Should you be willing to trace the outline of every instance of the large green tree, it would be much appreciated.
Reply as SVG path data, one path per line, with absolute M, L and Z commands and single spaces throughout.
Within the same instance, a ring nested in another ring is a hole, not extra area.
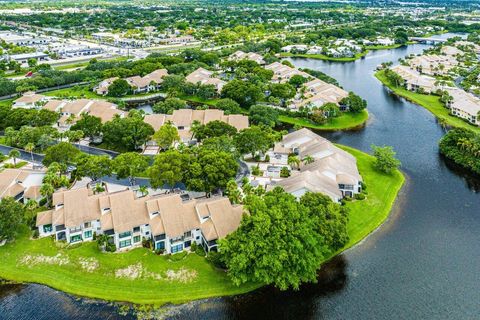
M 247 81 L 237 80 L 232 80 L 225 85 L 222 89 L 221 94 L 223 98 L 229 98 L 237 102 L 240 106 L 244 107 L 248 107 L 254 104 L 258 101 L 263 98 L 262 88 L 256 84 Z
M 148 158 L 139 154 L 135 152 L 126 152 L 128 153 L 123 153 L 114 158 L 112 162 L 112 169 L 116 174 L 118 179 L 123 179 L 128 178 L 131 186 L 135 184 L 135 177 L 139 176 L 144 173 L 147 169 L 149 164 Z
M 45 156 L 42 162 L 45 166 L 49 166 L 51 163 L 56 162 L 63 165 L 68 165 L 73 163 L 80 153 L 80 151 L 71 144 L 66 142 L 61 142 L 57 144 L 47 148 L 45 152 Z
M 303 205 L 298 202 L 295 197 L 278 188 L 266 193 L 263 197 L 251 195 L 245 200 L 249 215 L 244 216 L 240 226 L 236 231 L 220 241 L 219 248 L 228 269 L 228 273 L 234 283 L 238 285 L 248 282 L 271 284 L 283 290 L 290 288 L 298 289 L 302 282 L 316 282 L 317 271 L 326 251 L 324 239 L 318 228 L 317 218 Z
M 375 161 L 374 166 L 379 170 L 386 173 L 390 173 L 401 165 L 401 162 L 396 158 L 396 154 L 392 146 L 383 146 L 383 147 L 372 145 L 371 147 L 374 152 Z
M 232 137 L 237 133 L 237 129 L 227 123 L 217 120 L 215 120 L 210 122 L 205 125 L 200 125 L 195 128 L 195 137 L 200 141 L 207 138 L 217 137 L 221 136 L 225 136 Z
M 140 148 L 154 134 L 154 130 L 151 125 L 144 122 L 142 116 L 138 114 L 132 114 L 125 118 L 116 117 L 112 120 L 106 123 L 103 127 L 103 138 L 106 143 L 118 150 L 134 151 Z
M 78 178 L 85 177 L 89 177 L 93 181 L 97 181 L 101 178 L 105 176 L 110 176 L 112 173 L 112 162 L 109 156 L 105 155 L 98 156 L 83 154 L 78 157 L 76 167 L 75 176 Z
M 167 149 L 171 147 L 174 143 L 175 142 L 180 140 L 180 135 L 179 137 L 178 131 L 176 127 L 170 123 L 165 123 L 167 124 L 162 125 L 159 129 L 153 136 L 153 138 L 159 147 L 163 149 Z
M 275 109 L 271 107 L 262 105 L 255 105 L 250 107 L 249 113 L 249 117 L 250 121 L 254 124 L 261 125 L 265 125 L 270 127 L 274 127 L 277 123 L 279 115 L 279 112 Z
M 171 186 L 169 188 L 174 188 L 175 184 L 182 182 L 189 166 L 189 155 L 188 155 L 177 150 L 174 149 L 158 154 L 155 158 L 153 165 L 149 168 L 148 172 L 150 179 L 150 184 L 155 188 L 161 188 L 165 185 Z
M 83 113 L 80 118 L 71 128 L 71 130 L 81 130 L 84 134 L 86 136 L 92 139 L 95 137 L 100 136 L 100 135 L 102 131 L 102 122 L 100 118 L 98 117 L 93 116 L 86 113 Z
M 132 88 L 126 80 L 122 79 L 117 79 L 113 81 L 113 82 L 108 88 L 108 94 L 106 95 L 113 97 L 119 97 L 124 96 L 130 93 L 132 89 Z
M 6 197 L 0 200 L 0 242 L 5 241 L 3 240 L 9 241 L 14 240 L 20 231 L 21 227 L 24 223 L 24 219 L 25 211 L 24 207 L 14 199 L 10 197 Z
M 239 132 L 234 138 L 234 142 L 237 149 L 241 154 L 251 154 L 253 158 L 258 151 L 266 152 L 269 148 L 273 142 L 272 137 L 264 130 L 260 127 L 256 126 L 252 126 Z

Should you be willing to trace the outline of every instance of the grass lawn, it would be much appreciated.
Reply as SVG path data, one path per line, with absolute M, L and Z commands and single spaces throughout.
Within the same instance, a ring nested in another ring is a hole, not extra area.
M 457 127 L 469 129 L 480 133 L 480 128 L 468 123 L 460 118 L 450 115 L 449 110 L 445 108 L 439 97 L 434 95 L 421 94 L 414 92 L 409 91 L 402 87 L 396 87 L 391 84 L 385 76 L 385 72 L 382 70 L 375 73 L 375 77 L 396 94 L 406 99 L 427 109 L 439 119 L 443 121 L 447 124 L 453 127 Z
M 167 303 L 180 303 L 196 299 L 244 293 L 259 288 L 260 284 L 250 283 L 238 287 L 232 284 L 226 273 L 215 268 L 203 258 L 193 253 L 178 261 L 167 256 L 158 256 L 143 247 L 122 253 L 101 253 L 93 242 L 65 248 L 59 243 L 55 243 L 50 237 L 31 241 L 28 237 L 28 231 L 24 230 L 19 239 L 0 248 L 0 256 L 2 260 L 0 267 L 0 277 L 13 281 L 41 283 L 66 292 L 87 297 L 144 304 L 161 305 Z M 347 227 L 350 239 L 345 248 L 324 259 L 326 260 L 359 242 L 383 223 L 388 216 L 397 195 L 404 181 L 404 177 L 398 170 L 389 175 L 378 172 L 373 167 L 373 157 L 360 151 L 344 146 L 339 146 L 356 157 L 359 169 L 367 186 L 367 199 L 346 203 L 350 209 L 350 220 Z
M 398 48 L 402 46 L 402 44 L 394 44 L 392 45 L 374 45 L 366 46 L 366 49 L 369 50 L 381 50 L 390 49 L 394 49 Z
M 99 99 L 105 99 L 105 97 L 98 95 L 94 92 L 90 90 L 89 90 L 88 86 L 75 86 L 70 88 L 60 89 L 43 93 L 44 95 L 48 96 L 52 96 L 62 98 L 66 98 L 71 97 L 76 98 Z
M 346 246 L 342 251 L 351 247 L 363 239 L 381 225 L 385 221 L 389 214 L 397 196 L 405 180 L 403 175 L 400 170 L 396 170 L 390 174 L 383 173 L 375 169 L 373 165 L 375 157 L 355 149 L 346 146 L 338 145 L 338 146 L 356 157 L 359 171 L 367 187 L 366 191 L 368 192 L 366 200 L 350 202 L 346 204 L 350 209 L 350 218 L 347 227 L 350 239 Z
M 365 123 L 368 119 L 369 115 L 367 110 L 363 110 L 362 112 L 358 113 L 352 113 L 348 112 L 344 113 L 340 117 L 334 118 L 327 123 L 320 125 L 315 123 L 308 119 L 302 118 L 298 118 L 282 115 L 279 116 L 279 121 L 285 123 L 313 129 L 318 130 L 327 130 L 325 131 L 342 130 L 351 129 L 360 126 Z
M 199 103 L 211 106 L 216 106 L 216 105 L 220 99 L 203 99 L 197 96 L 193 96 L 181 95 L 177 97 L 188 102 Z
M 280 53 L 281 57 L 288 57 L 307 58 L 316 59 L 337 62 L 351 62 L 361 58 L 367 54 L 369 50 L 363 51 L 365 52 L 355 54 L 353 57 L 343 57 L 339 58 L 331 57 L 321 54 L 300 54 L 284 53 Z
M 12 106 L 13 102 L 16 99 L 7 99 L 5 100 L 1 100 L 0 102 L 0 106 Z

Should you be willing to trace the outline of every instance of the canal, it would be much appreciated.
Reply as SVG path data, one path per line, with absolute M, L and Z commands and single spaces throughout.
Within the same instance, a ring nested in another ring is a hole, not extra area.
M 370 52 L 365 58 L 351 63 L 336 63 L 307 59 L 290 59 L 297 66 L 322 71 L 337 79 L 344 88 L 355 92 L 368 101 L 370 120 L 366 127 L 357 131 L 321 134 L 333 141 L 369 152 L 371 144 L 393 146 L 402 162 L 402 169 L 407 177 L 407 182 L 400 194 L 390 218 L 380 229 L 357 246 L 334 259 L 321 269 L 317 284 L 303 285 L 300 290 L 283 292 L 267 287 L 242 296 L 210 299 L 168 308 L 166 312 L 167 318 L 178 319 L 190 318 L 197 319 L 477 319 L 480 312 L 480 219 L 480 180 L 447 163 L 439 156 L 437 144 L 445 131 L 428 111 L 391 94 L 373 76 L 375 67 L 383 61 L 396 61 L 408 54 L 421 52 L 427 45 L 411 45 L 403 48 Z M 0 319 L 122 319 L 117 307 L 105 303 L 75 298 L 40 285 L 0 286 Z

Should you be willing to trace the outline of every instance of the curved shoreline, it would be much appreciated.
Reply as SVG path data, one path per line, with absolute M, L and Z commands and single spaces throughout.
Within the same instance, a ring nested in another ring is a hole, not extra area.
M 137 249 L 119 254 L 100 254 L 94 243 L 85 243 L 78 247 L 60 249 L 54 245 L 51 239 L 30 240 L 24 237 L 13 243 L 0 247 L 0 254 L 4 259 L 0 267 L 0 277 L 21 283 L 27 282 L 43 284 L 58 290 L 79 296 L 110 301 L 128 302 L 136 304 L 147 304 L 159 306 L 170 303 L 178 304 L 190 301 L 222 296 L 228 296 L 246 293 L 259 288 L 261 284 L 249 284 L 239 287 L 234 286 L 228 278 L 225 272 L 216 269 L 203 258 L 191 253 L 185 259 L 173 263 L 165 256 L 158 256 L 146 249 Z M 380 173 L 372 169 L 373 157 L 361 151 L 345 146 L 340 146 L 357 158 L 359 169 L 367 185 L 368 195 L 366 200 L 350 202 L 346 205 L 350 208 L 350 220 L 347 226 L 350 238 L 346 246 L 323 260 L 319 267 L 332 258 L 359 243 L 383 224 L 389 216 L 393 205 L 405 180 L 403 174 L 398 170 L 390 175 Z M 198 268 L 198 278 L 191 283 L 176 283 L 147 279 L 120 279 L 111 274 L 118 268 L 124 268 L 134 262 L 141 262 L 143 266 L 149 267 L 149 272 L 157 272 L 166 266 L 178 270 L 184 267 Z M 36 264 L 26 265 L 21 263 L 22 258 L 35 253 L 51 257 L 59 254 L 76 263 L 63 265 Z M 92 257 L 99 261 L 99 271 L 88 272 L 80 270 L 78 260 Z
M 310 120 L 303 118 L 296 118 L 283 115 L 279 115 L 279 121 L 285 124 L 293 125 L 297 125 L 302 127 L 320 131 L 343 131 L 356 130 L 361 128 L 365 126 L 370 116 L 367 109 L 363 109 L 360 114 L 347 114 L 351 118 L 356 121 L 342 123 L 346 121 L 341 118 L 348 116 L 344 115 L 338 118 L 339 119 L 335 118 L 331 121 L 334 123 L 327 123 L 322 125 L 314 124 Z M 339 124 L 335 122 L 341 122 Z

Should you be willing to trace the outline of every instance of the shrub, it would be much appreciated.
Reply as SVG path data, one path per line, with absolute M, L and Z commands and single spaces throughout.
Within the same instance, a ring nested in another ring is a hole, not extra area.
M 150 240 L 143 238 L 142 241 L 142 247 L 149 249 L 153 248 L 152 247 L 152 244 Z
M 166 249 L 156 249 L 155 252 L 155 254 L 160 255 L 164 254 L 165 250 Z
M 352 200 L 352 198 L 348 196 L 346 196 L 342 199 L 347 202 L 353 201 Z
M 270 162 L 270 156 L 267 154 L 264 159 L 265 162 Z
M 33 232 L 32 236 L 35 240 L 36 239 L 39 237 L 39 230 L 37 229 L 36 228 Z
M 289 171 L 288 167 L 282 167 L 281 171 L 280 172 L 280 177 L 285 178 L 289 177 L 290 175 L 290 169 Z
M 170 255 L 169 259 L 172 261 L 180 261 L 184 259 L 188 253 L 187 251 L 183 251 L 178 253 L 172 254 Z
M 216 267 L 218 268 L 225 269 L 227 268 L 225 263 L 222 258 L 222 255 L 218 252 L 211 251 L 213 252 L 209 252 L 206 258 L 206 259 Z
M 357 200 L 364 200 L 366 198 L 365 195 L 366 194 L 360 193 L 356 194 L 355 193 L 354 198 Z
M 253 167 L 252 168 L 252 172 L 251 170 L 252 175 L 257 176 L 261 175 L 260 174 L 260 169 L 258 165 Z

